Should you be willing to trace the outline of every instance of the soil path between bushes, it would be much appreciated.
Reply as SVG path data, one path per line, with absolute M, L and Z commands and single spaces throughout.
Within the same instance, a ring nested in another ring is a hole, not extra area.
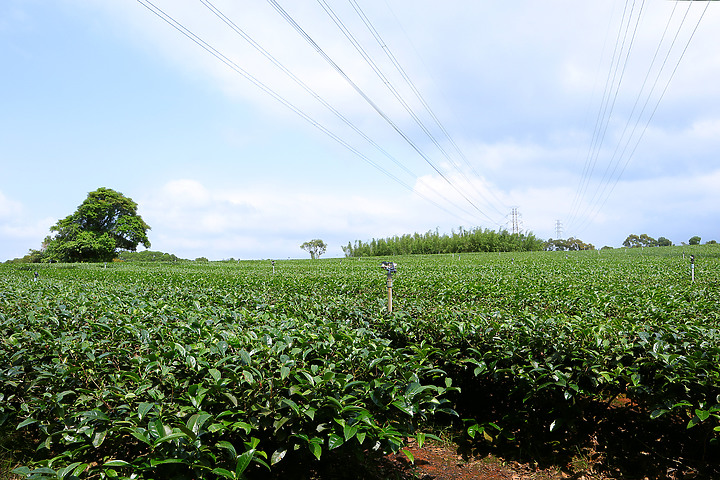
M 448 445 L 428 443 L 421 448 L 415 443 L 410 443 L 407 448 L 415 459 L 412 464 L 404 453 L 389 455 L 385 459 L 388 463 L 387 468 L 395 470 L 398 478 L 405 479 L 435 480 L 554 480 L 574 478 L 578 480 L 589 478 L 583 475 L 571 475 L 554 469 L 538 470 L 529 465 L 516 462 L 507 462 L 492 456 L 481 458 L 467 459 L 458 454 L 454 445 Z M 387 478 L 393 478 L 393 474 L 389 474 Z

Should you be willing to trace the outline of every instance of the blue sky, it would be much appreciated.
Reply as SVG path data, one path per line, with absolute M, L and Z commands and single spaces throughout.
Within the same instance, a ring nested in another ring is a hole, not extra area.
M 137 201 L 140 213 L 150 226 L 151 248 L 190 258 L 304 258 L 300 243 L 318 237 L 329 243 L 328 255 L 340 257 L 347 242 L 437 229 L 449 233 L 454 227 L 510 228 L 510 210 L 517 206 L 522 228 L 544 239 L 556 236 L 556 221 L 562 222 L 562 237 L 576 236 L 597 246 L 619 246 L 630 233 L 664 236 L 679 244 L 692 236 L 720 240 L 720 81 L 720 5 L 713 2 L 453 2 L 369 0 L 358 4 L 384 44 L 377 43 L 350 1 L 277 2 L 374 104 L 377 111 L 266 2 L 212 1 L 213 5 L 313 92 L 309 94 L 198 1 L 159 0 L 151 2 L 316 123 L 309 123 L 164 22 L 139 2 L 95 0 L 4 0 L 0 10 L 0 261 L 21 256 L 39 245 L 53 223 L 73 212 L 90 191 L 102 186 L 117 190 Z M 380 79 L 341 32 L 322 6 L 336 15 L 385 77 Z M 426 135 L 386 85 L 391 86 L 430 134 Z M 412 83 L 407 83 L 386 54 L 390 51 Z M 315 97 L 339 111 L 354 131 Z M 343 141 L 345 147 L 319 129 L 316 124 Z

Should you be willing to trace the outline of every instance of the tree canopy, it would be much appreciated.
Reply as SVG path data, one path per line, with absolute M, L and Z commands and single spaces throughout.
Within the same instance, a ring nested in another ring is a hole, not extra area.
M 565 239 L 549 239 L 545 245 L 545 250 L 550 251 L 564 251 L 568 250 L 572 251 L 587 250 L 595 250 L 595 246 L 592 244 L 583 242 L 582 240 L 572 237 Z
M 657 239 L 657 245 L 660 246 L 672 246 L 672 241 L 668 239 L 665 237 L 662 236 Z
M 623 246 L 632 248 L 641 247 L 654 247 L 659 245 L 658 240 L 646 234 L 642 234 L 639 236 L 635 234 L 632 234 L 627 237 L 623 243 Z
M 126 262 L 175 262 L 184 260 L 173 254 L 158 251 L 147 250 L 138 252 L 125 251 L 119 252 L 116 258 Z
M 304 243 L 299 247 L 310 253 L 311 259 L 315 259 L 325 253 L 327 246 L 322 239 L 314 239 Z
M 99 261 L 111 261 L 117 254 L 119 250 L 135 251 L 139 244 L 150 247 L 147 232 L 150 228 L 137 213 L 137 205 L 133 200 L 114 190 L 102 187 L 90 193 L 74 213 L 56 223 L 49 229 L 56 234 L 45 239 L 43 256 L 47 260 L 62 262 Z

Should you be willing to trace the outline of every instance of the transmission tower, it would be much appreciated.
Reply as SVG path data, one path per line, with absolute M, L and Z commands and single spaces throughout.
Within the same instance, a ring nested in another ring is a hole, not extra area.
M 513 234 L 519 234 L 520 232 L 518 216 L 518 207 L 512 207 L 511 217 L 512 233 Z
M 561 220 L 556 220 L 555 228 L 556 234 L 556 239 L 562 239 L 563 231 L 562 223 Z

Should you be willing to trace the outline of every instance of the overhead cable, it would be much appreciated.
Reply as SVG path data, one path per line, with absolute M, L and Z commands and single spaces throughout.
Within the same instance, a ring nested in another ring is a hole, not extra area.
M 462 219 L 460 216 L 422 194 L 358 150 L 334 133 L 305 113 L 299 108 L 276 92 L 224 55 L 154 4 L 149 0 L 136 0 L 154 14 L 237 73 L 242 76 L 274 99 L 357 156 L 399 184 L 440 209 L 453 216 Z M 470 214 L 462 209 L 465 214 Z
M 276 0 L 267 0 L 271 5 L 322 58 L 374 109 L 379 116 L 389 124 L 436 173 L 471 206 L 479 213 L 495 224 L 494 220 L 490 217 L 481 209 L 443 173 L 417 145 L 397 125 L 342 69 L 310 36 L 278 3 Z
M 634 0 L 628 14 L 628 3 L 625 4 L 610 65 L 593 133 L 580 183 L 571 207 L 568 224 L 572 225 L 578 213 L 581 202 L 585 195 L 595 169 L 615 105 L 624 74 L 632 44 L 628 47 L 622 70 L 620 70 L 620 64 L 624 53 L 635 5 Z M 631 39 L 635 38 L 634 32 Z
M 619 173 L 615 176 L 609 189 L 595 209 L 586 219 L 582 228 L 591 221 L 600 212 L 617 185 L 631 159 L 632 159 L 651 122 L 655 115 L 662 100 L 667 92 L 671 82 L 676 74 L 680 64 L 686 53 L 691 42 L 695 35 L 704 16 L 711 2 L 707 2 L 687 41 L 659 97 L 655 103 L 653 109 L 644 125 L 643 129 L 636 140 Z M 691 6 L 689 5 L 685 15 L 673 42 L 673 46 Z M 649 100 L 649 95 L 642 109 L 643 113 Z M 653 90 L 659 78 L 659 74 L 653 86 Z M 630 139 L 627 140 L 629 145 Z M 692 4 L 692 2 L 687 3 Z
M 437 116 L 391 50 L 388 44 L 382 37 L 356 0 L 349 0 L 351 5 L 380 47 L 416 97 L 435 124 L 442 133 L 465 164 L 476 177 L 481 180 L 484 178 L 480 175 Z M 482 196 L 488 203 L 493 208 L 501 215 L 504 214 L 498 210 L 493 203 L 487 200 L 482 193 L 478 191 L 478 194 Z M 492 189 L 487 188 L 491 195 L 502 205 L 504 205 L 502 201 L 496 196 Z M 456 165 L 455 165 L 458 170 L 469 183 L 471 183 L 462 170 Z M 317 0 L 324 3 L 324 0 Z M 453 164 L 452 159 L 448 158 Z M 505 206 L 506 211 L 509 207 Z

